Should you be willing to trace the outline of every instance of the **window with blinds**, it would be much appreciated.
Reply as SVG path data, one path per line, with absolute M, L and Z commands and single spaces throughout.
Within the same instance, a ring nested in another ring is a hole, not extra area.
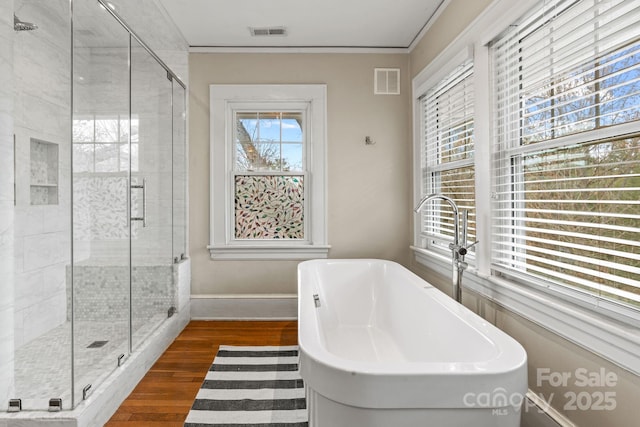
M 475 198 L 473 110 L 474 99 L 473 82 L 473 65 L 471 61 L 466 61 L 428 91 L 420 100 L 422 119 L 422 195 L 437 193 L 443 194 L 453 199 L 461 210 L 467 210 L 469 214 L 469 241 L 475 240 Z M 421 210 L 420 235 L 423 240 L 422 245 L 432 250 L 449 250 L 448 245 L 453 239 L 454 221 L 450 206 L 446 202 L 435 201 Z
M 494 132 L 493 240 L 492 265 L 495 273 L 556 290 L 566 297 L 595 306 L 640 309 L 640 25 L 640 0 L 602 0 L 562 1 L 548 1 L 492 43 L 495 114 Z

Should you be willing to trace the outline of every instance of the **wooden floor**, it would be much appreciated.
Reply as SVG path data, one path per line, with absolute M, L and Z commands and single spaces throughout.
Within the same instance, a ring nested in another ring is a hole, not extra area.
M 187 326 L 149 371 L 105 426 L 110 427 L 182 427 L 196 395 L 220 345 L 292 345 L 297 343 L 297 322 L 278 322 L 192 321 Z

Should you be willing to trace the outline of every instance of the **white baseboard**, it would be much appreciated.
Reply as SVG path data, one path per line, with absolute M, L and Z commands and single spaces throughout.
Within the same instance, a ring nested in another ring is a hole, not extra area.
M 524 406 L 522 410 L 521 427 L 577 427 L 565 417 L 540 399 L 533 391 L 529 390 L 526 397 Z
M 223 296 L 215 295 L 191 295 L 191 320 L 297 320 L 297 295 L 284 294 L 282 295 L 227 295 Z

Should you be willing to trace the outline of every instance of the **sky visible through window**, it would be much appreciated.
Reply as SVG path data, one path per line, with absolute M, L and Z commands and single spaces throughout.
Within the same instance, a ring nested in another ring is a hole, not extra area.
M 303 132 L 302 123 L 303 117 L 301 112 L 237 112 L 236 117 L 236 169 L 246 171 L 302 171 L 304 167 Z

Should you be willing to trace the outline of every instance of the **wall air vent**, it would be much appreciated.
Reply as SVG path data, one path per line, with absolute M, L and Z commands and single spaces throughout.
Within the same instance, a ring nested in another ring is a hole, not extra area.
M 250 32 L 252 36 L 286 36 L 287 32 L 285 27 L 249 27 Z
M 396 68 L 374 68 L 374 95 L 400 95 L 400 69 Z

